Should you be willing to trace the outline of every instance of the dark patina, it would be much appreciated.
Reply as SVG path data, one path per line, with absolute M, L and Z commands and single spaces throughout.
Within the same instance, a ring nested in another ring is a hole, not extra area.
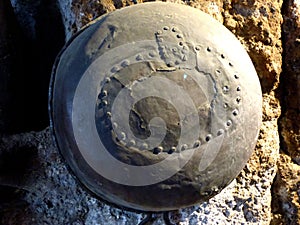
M 223 26 L 207 15 L 196 9 L 178 4 L 157 2 L 142 4 L 125 8 L 103 16 L 85 28 L 70 41 L 60 55 L 54 68 L 50 90 L 50 109 L 51 123 L 57 144 L 64 158 L 73 172 L 84 185 L 98 196 L 115 204 L 143 211 L 166 211 L 191 206 L 207 200 L 217 194 L 235 178 L 247 162 L 255 146 L 261 121 L 261 108 L 262 101 L 259 80 L 249 57 L 237 39 Z

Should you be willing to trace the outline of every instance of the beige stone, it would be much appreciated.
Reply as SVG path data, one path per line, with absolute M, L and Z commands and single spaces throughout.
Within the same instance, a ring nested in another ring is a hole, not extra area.
M 280 91 L 281 103 L 283 110 L 283 114 L 280 120 L 281 143 L 281 155 L 278 164 L 278 172 L 276 180 L 273 186 L 274 190 L 273 199 L 274 205 L 273 224 L 278 224 L 282 223 L 291 224 L 300 224 L 300 179 L 299 181 L 300 173 L 300 117 L 300 61 L 300 53 L 298 40 L 300 33 L 300 23 L 299 19 L 300 13 L 300 6 L 299 1 L 293 0 L 289 0 L 284 3 L 283 8 L 283 16 L 284 20 L 282 28 L 283 28 L 283 45 L 284 49 L 283 58 L 283 72 L 281 76 Z

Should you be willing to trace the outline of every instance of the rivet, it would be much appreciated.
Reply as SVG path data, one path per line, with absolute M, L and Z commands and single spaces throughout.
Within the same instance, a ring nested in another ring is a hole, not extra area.
M 239 79 L 239 77 L 236 73 L 234 76 L 235 79 Z
M 238 111 L 236 108 L 235 110 L 233 110 L 232 114 L 235 116 L 237 116 L 239 112 Z
M 106 83 L 109 83 L 111 81 L 110 77 L 106 77 L 105 80 Z
M 177 34 L 177 38 L 182 38 L 182 35 L 181 34 Z
M 124 60 L 121 64 L 122 67 L 126 67 L 129 66 L 130 62 L 129 60 Z
M 133 140 L 130 140 L 128 144 L 130 145 L 128 146 L 134 146 L 136 144 L 135 140 L 131 139 Z
M 161 153 L 163 151 L 163 147 L 159 146 L 158 149 Z
M 177 32 L 179 30 L 175 27 L 173 27 L 172 30 L 173 32 Z
M 212 135 L 210 134 L 208 134 L 205 139 L 206 142 L 208 142 L 212 139 Z
M 196 51 L 199 51 L 200 49 L 199 45 L 198 47 L 197 45 L 195 48 Z
M 176 151 L 176 147 L 171 147 L 171 148 L 168 152 L 168 154 L 171 154 L 175 152 Z
M 172 52 L 174 52 L 174 53 L 178 51 L 178 50 L 175 46 L 173 49 L 172 47 Z
M 207 47 L 207 51 L 210 52 L 211 52 L 211 51 L 210 47 Z
M 179 45 L 182 46 L 185 44 L 183 42 L 179 42 Z
M 149 55 L 150 57 L 154 57 L 155 55 L 155 53 L 151 51 L 150 53 L 149 51 Z
M 170 67 L 174 67 L 175 65 L 175 63 L 171 61 L 167 63 L 167 66 Z
M 106 115 L 109 117 L 111 117 L 111 112 L 107 112 Z
M 115 73 L 119 71 L 120 69 L 116 66 L 112 68 L 111 71 L 113 73 Z
M 220 135 L 224 134 L 224 130 L 223 129 L 219 129 L 217 133 L 218 136 L 222 136 Z
M 239 97 L 238 98 L 237 96 L 236 101 L 238 104 L 241 102 L 241 98 Z
M 136 60 L 139 61 L 143 60 L 143 57 L 140 53 L 138 56 L 137 54 Z
M 147 143 L 143 143 L 141 147 L 142 147 L 143 150 L 147 150 L 148 148 L 148 144 Z
M 229 91 L 229 87 L 228 86 L 224 86 L 223 88 L 223 92 L 226 93 L 230 92 Z
M 108 103 L 105 99 L 102 103 L 104 105 L 108 105 Z
M 223 106 L 224 108 L 228 108 L 228 104 L 226 103 L 224 103 Z
M 189 47 L 186 45 L 184 45 L 183 48 L 183 50 L 189 51 Z
M 219 74 L 222 72 L 220 70 L 216 70 L 216 73 Z
M 164 26 L 163 29 L 164 30 L 169 30 L 169 27 L 168 26 Z
M 230 120 L 229 120 L 226 122 L 226 126 L 229 127 L 232 125 L 232 121 Z
M 153 154 L 158 154 L 162 152 L 163 150 L 164 149 L 160 146 L 153 149 Z
M 117 129 L 118 128 L 118 124 L 115 122 L 114 121 L 112 125 L 114 129 Z
M 241 87 L 239 85 L 237 88 L 237 91 L 241 91 Z
M 159 29 L 156 33 L 156 35 L 161 35 L 162 33 L 161 29 L 160 31 Z
M 194 146 L 194 148 L 196 148 L 200 146 L 201 144 L 200 140 L 196 140 L 198 141 L 195 141 Z
M 120 135 L 121 140 L 125 141 L 126 139 L 126 134 L 123 132 L 121 132 Z
M 181 147 L 181 151 L 183 151 L 187 149 L 188 148 L 187 144 L 183 144 Z
M 225 57 L 222 53 L 221 55 L 221 58 L 224 59 L 225 59 Z
M 233 64 L 231 63 L 229 63 L 229 66 L 233 67 Z
M 104 97 L 108 95 L 108 92 L 105 90 L 103 90 L 102 94 Z

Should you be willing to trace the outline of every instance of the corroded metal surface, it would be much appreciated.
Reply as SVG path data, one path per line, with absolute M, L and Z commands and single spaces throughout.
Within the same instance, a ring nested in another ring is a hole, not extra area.
M 122 9 L 101 17 L 83 30 L 66 45 L 54 68 L 50 92 L 50 109 L 51 121 L 57 144 L 68 165 L 83 184 L 100 197 L 119 205 L 135 209 L 149 211 L 165 211 L 190 206 L 207 200 L 218 193 L 234 179 L 248 160 L 255 145 L 261 121 L 261 90 L 257 75 L 249 57 L 239 42 L 227 29 L 204 13 L 190 7 L 169 3 L 146 3 Z

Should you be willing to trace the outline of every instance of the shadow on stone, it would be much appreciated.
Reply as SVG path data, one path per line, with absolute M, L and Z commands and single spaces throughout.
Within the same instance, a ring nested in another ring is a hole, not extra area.
M 25 185 L 27 181 L 26 177 L 32 172 L 30 171 L 37 169 L 39 163 L 38 161 L 37 150 L 29 147 L 19 147 L 21 148 L 16 148 L 6 151 L 0 153 L 0 185 L 4 183 L 6 185 L 10 185 L 16 187 L 21 187 Z
M 14 133 L 32 130 L 39 130 L 44 128 L 49 124 L 47 107 L 48 97 L 48 87 L 53 63 L 56 56 L 64 44 L 64 29 L 58 7 L 54 1 L 45 0 L 32 2 L 21 0 L 13 3 L 14 10 L 17 20 L 17 22 L 12 13 L 2 22 L 8 27 L 13 27 L 4 39 L 9 39 L 10 35 L 15 38 L 11 41 L 8 54 L 16 52 L 10 60 L 6 70 L 0 78 L 7 83 L 3 88 L 5 90 L 0 94 L 7 96 L 7 101 L 3 103 L 4 113 L 5 117 L 0 121 L 5 125 L 0 126 L 0 131 L 6 133 Z M 8 0 L 1 0 L 6 2 L 6 8 L 12 10 Z
M 24 190 L 18 190 L 14 188 L 4 186 L 0 186 L 0 224 L 32 224 L 34 220 L 35 216 L 33 211 L 30 209 L 29 205 L 26 201 L 22 200 L 20 200 L 24 194 Z

